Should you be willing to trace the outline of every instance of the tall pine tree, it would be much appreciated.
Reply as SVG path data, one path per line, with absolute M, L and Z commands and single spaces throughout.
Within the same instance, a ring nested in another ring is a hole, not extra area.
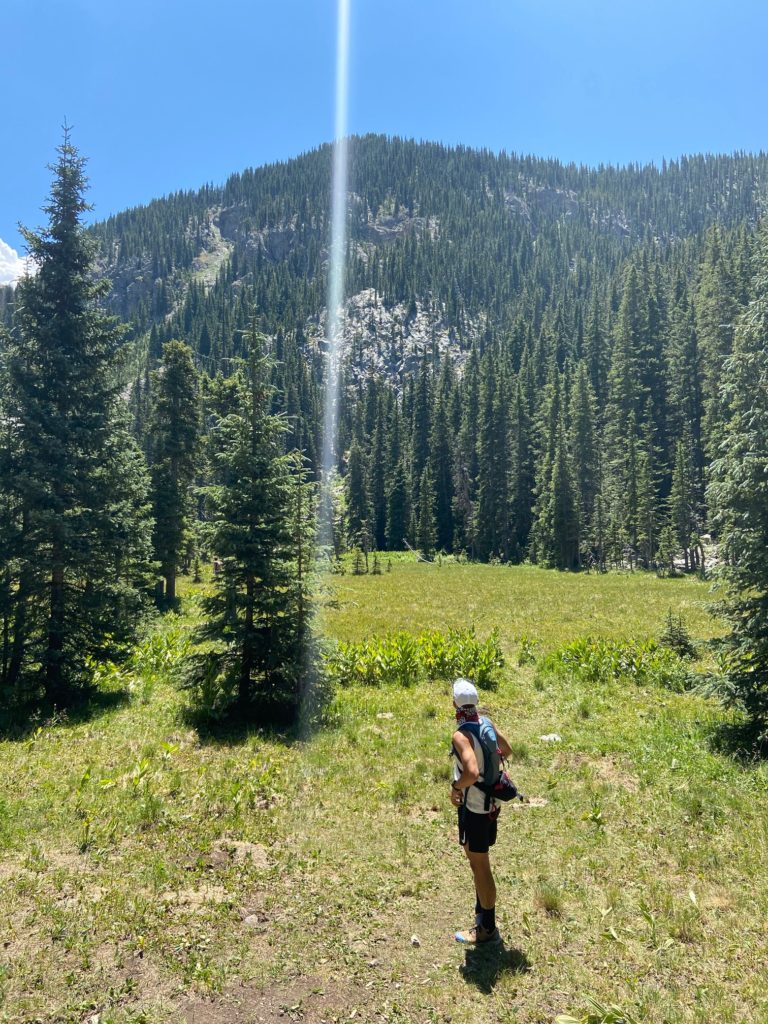
M 764 739 L 768 739 L 768 344 L 768 231 L 763 227 L 757 256 L 754 297 L 737 323 L 733 354 L 725 360 L 719 402 L 727 417 L 725 431 L 712 472 L 709 494 L 709 506 L 716 508 L 715 525 L 720 534 L 722 554 L 719 577 L 724 593 L 722 607 L 731 628 L 725 642 L 729 657 L 729 672 L 734 700 L 744 706 Z
M 176 576 L 183 550 L 190 512 L 191 496 L 190 490 L 195 475 L 200 426 L 198 382 L 190 348 L 177 340 L 164 344 L 161 366 L 153 378 L 153 398 L 150 416 L 152 503 L 155 523 L 153 537 L 155 555 L 165 582 L 164 600 L 172 604 L 176 597 Z
M 147 500 L 148 483 L 143 459 L 129 435 L 116 362 L 122 333 L 115 319 L 104 312 L 101 305 L 110 283 L 95 276 L 95 245 L 81 222 L 86 211 L 84 163 L 66 132 L 53 171 L 46 229 L 23 232 L 36 273 L 19 282 L 14 329 L 8 343 L 8 386 L 5 415 L 15 426 L 13 476 L 6 483 L 13 503 L 16 578 L 4 641 L 5 697 L 20 699 L 26 684 L 53 704 L 64 705 L 90 681 L 94 660 L 116 656 L 133 637 L 140 614 L 150 559 L 150 523 Z
M 302 473 L 297 474 L 295 457 L 284 451 L 285 419 L 270 413 L 270 364 L 264 353 L 263 339 L 251 331 L 249 360 L 235 377 L 235 409 L 218 420 L 212 432 L 214 478 L 208 494 L 209 546 L 223 566 L 216 582 L 216 594 L 205 602 L 209 618 L 198 637 L 205 644 L 192 659 L 191 675 L 205 713 L 266 721 L 289 721 L 297 714 L 308 639 L 304 571 L 308 541 L 305 530 L 304 501 L 297 501 L 297 488 L 302 487 Z

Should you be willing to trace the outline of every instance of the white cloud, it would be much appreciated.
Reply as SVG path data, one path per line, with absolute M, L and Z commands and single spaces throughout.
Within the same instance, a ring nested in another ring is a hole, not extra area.
M 26 271 L 26 260 L 18 255 L 18 253 L 0 238 L 0 285 L 14 284 Z

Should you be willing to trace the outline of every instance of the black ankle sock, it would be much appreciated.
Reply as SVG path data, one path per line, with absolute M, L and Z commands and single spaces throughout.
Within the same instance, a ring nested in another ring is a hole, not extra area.
M 482 917 L 481 922 L 483 929 L 490 932 L 495 930 L 496 926 L 495 911 L 495 907 L 490 909 L 482 908 L 481 911 Z
M 476 899 L 475 912 L 476 915 L 481 915 L 483 912 L 479 896 L 476 895 Z

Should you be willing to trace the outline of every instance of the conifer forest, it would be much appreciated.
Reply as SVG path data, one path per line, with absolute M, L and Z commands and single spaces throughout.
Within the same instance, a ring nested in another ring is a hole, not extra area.
M 733 528 L 738 445 L 729 429 L 736 418 L 748 430 L 758 400 L 751 391 L 765 361 L 766 239 L 759 226 L 768 177 L 767 155 L 693 156 L 655 166 L 596 167 L 368 135 L 351 139 L 343 362 L 330 564 L 352 549 L 367 554 L 412 548 L 428 559 L 442 553 L 480 562 L 533 563 L 563 571 L 706 572 L 709 548 L 724 536 L 758 558 L 757 520 Z M 95 663 L 129 645 L 145 595 L 173 604 L 177 575 L 215 558 L 219 585 L 196 675 L 204 686 L 213 651 L 244 629 L 228 700 L 243 703 L 257 665 L 280 694 L 296 689 L 286 652 L 300 647 L 322 439 L 331 148 L 327 145 L 291 161 L 233 174 L 223 186 L 178 193 L 83 228 L 87 188 L 83 160 L 67 136 L 59 151 L 44 230 L 25 233 L 38 272 L 0 294 L 3 336 L 0 540 L 3 546 L 1 683 L 4 694 L 31 688 L 56 703 L 74 680 L 87 680 Z M 253 621 L 269 622 L 268 635 L 252 632 Z

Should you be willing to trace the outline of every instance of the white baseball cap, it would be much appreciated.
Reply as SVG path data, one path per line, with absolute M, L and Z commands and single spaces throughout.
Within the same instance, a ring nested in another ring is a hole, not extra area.
M 471 681 L 465 678 L 457 678 L 453 685 L 453 697 L 455 704 L 459 707 L 470 705 L 477 705 L 479 699 L 477 689 Z

